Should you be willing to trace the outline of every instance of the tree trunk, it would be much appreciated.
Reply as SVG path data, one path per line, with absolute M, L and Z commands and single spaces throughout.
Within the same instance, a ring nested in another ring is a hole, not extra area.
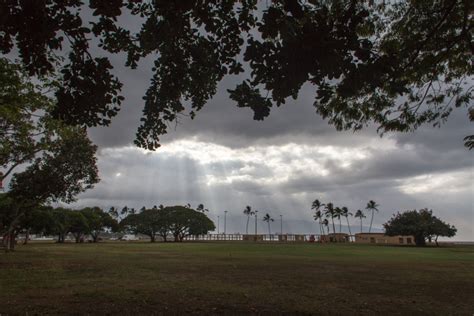
M 81 234 L 74 234 L 75 240 L 76 243 L 80 243 Z
M 93 241 L 93 243 L 97 243 L 98 241 L 99 234 L 91 234 Z
M 28 242 L 30 229 L 27 229 L 25 235 L 25 239 L 23 243 L 23 245 L 26 245 Z
M 58 236 L 58 243 L 64 243 L 65 239 L 65 234 L 63 233 L 59 233 Z
M 335 235 L 335 229 L 334 218 L 332 218 L 333 234 L 334 233 Z
M 8 239 L 6 244 L 7 246 L 7 251 L 14 251 L 16 237 L 15 232 L 15 228 L 17 224 L 18 224 L 20 219 L 23 214 L 20 214 L 15 217 L 10 224 L 7 230 L 7 232 L 6 234 Z
M 340 223 L 339 227 L 340 229 L 339 233 L 342 233 L 342 221 L 340 217 L 339 218 L 339 225 Z
M 268 225 L 269 235 L 271 235 L 270 221 L 269 223 L 268 221 Z
M 372 223 L 373 225 L 374 210 L 372 210 L 371 219 L 370 225 L 369 228 L 369 233 L 371 233 Z
M 248 234 L 248 229 L 250 216 L 247 216 L 246 232 L 247 236 Z
M 360 225 L 361 231 L 360 229 L 361 233 L 363 232 L 362 223 L 362 216 L 360 219 Z
M 6 244 L 5 242 L 6 250 L 7 252 L 12 251 L 16 250 L 15 249 L 16 240 L 16 236 L 14 232 L 9 231 L 4 237 L 4 240 L 6 235 Z
M 153 242 L 151 243 L 155 242 L 155 234 L 151 234 L 150 237 L 150 242 Z
M 349 222 L 348 217 L 346 217 L 348 227 L 349 233 L 349 241 L 351 241 L 351 235 L 352 235 Z
M 413 236 L 415 237 L 415 242 L 416 246 L 426 246 L 426 241 L 424 236 L 422 235 L 417 235 Z
M 437 239 L 438 241 L 438 236 L 436 236 L 435 239 L 436 246 L 439 247 L 439 245 Z

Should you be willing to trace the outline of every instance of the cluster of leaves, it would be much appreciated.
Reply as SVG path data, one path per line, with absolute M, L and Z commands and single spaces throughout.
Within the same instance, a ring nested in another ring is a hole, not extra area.
M 57 141 L 49 146 L 48 151 L 45 151 L 41 157 L 35 159 L 32 164 L 27 167 L 25 171 L 15 174 L 11 181 L 9 194 L 19 201 L 30 201 L 37 204 L 48 200 L 53 201 L 57 201 L 61 200 L 67 202 L 74 201 L 76 195 L 90 188 L 99 181 L 95 154 L 96 150 L 96 146 L 92 144 L 84 130 L 75 128 L 73 129 L 68 128 L 60 133 Z
M 472 37 L 472 3 L 468 0 L 418 0 L 375 3 L 371 0 L 279 0 L 267 2 L 254 0 L 194 1 L 189 0 L 144 2 L 132 0 L 89 1 L 89 8 L 93 10 L 94 20 L 85 24 L 80 13 L 86 5 L 78 0 L 59 1 L 44 0 L 40 1 L 5 1 L 0 5 L 0 52 L 7 53 L 16 47 L 24 64 L 31 74 L 48 74 L 59 68 L 60 78 L 56 96 L 58 101 L 52 113 L 66 122 L 88 126 L 107 125 L 118 110 L 122 99 L 119 93 L 122 84 L 111 73 L 111 65 L 106 57 L 92 57 L 89 52 L 89 41 L 92 34 L 106 53 L 123 53 L 127 56 L 126 65 L 136 68 L 143 57 L 152 55 L 155 59 L 150 85 L 144 97 L 145 105 L 135 144 L 152 150 L 159 146 L 159 137 L 167 131 L 169 122 L 177 122 L 180 114 L 188 113 L 192 118 L 216 92 L 217 84 L 228 74 L 238 74 L 244 71 L 240 55 L 242 50 L 250 71 L 248 78 L 228 92 L 238 106 L 252 108 L 256 121 L 268 116 L 273 105 L 282 105 L 289 97 L 296 98 L 302 86 L 307 83 L 315 86 L 315 109 L 338 129 L 360 129 L 372 122 L 377 124 L 381 133 L 388 131 L 410 131 L 425 123 L 438 125 L 445 121 L 455 107 L 469 106 L 473 96 Z M 142 28 L 135 33 L 118 21 L 123 14 L 135 17 Z M 68 47 L 71 51 L 65 62 L 58 63 L 57 52 Z
M 169 234 L 173 235 L 175 241 L 182 241 L 187 235 L 195 235 L 206 234 L 210 231 L 215 229 L 214 223 L 202 212 L 194 210 L 189 207 L 181 206 L 171 206 L 168 207 L 145 209 L 138 213 L 132 213 L 125 217 L 120 223 L 121 227 L 125 230 L 136 234 L 138 233 L 150 236 L 151 242 L 155 242 L 156 236 L 161 236 L 165 242 Z
M 444 222 L 435 216 L 433 214 L 432 210 L 424 209 L 419 210 L 407 211 L 395 214 L 384 226 L 387 235 L 391 236 L 402 235 L 410 235 L 414 236 L 416 245 L 419 246 L 425 246 L 427 238 L 429 240 L 435 238 L 436 243 L 439 236 L 452 237 L 456 234 L 457 230 L 455 227 Z
M 89 53 L 90 27 L 85 26 L 80 14 L 84 3 L 79 0 L 58 1 L 48 0 L 39 1 L 3 1 L 0 5 L 0 35 L 0 52 L 7 54 L 16 46 L 22 62 L 29 75 L 42 77 L 52 75 L 60 77 L 55 92 L 56 102 L 50 111 L 56 118 L 60 118 L 69 124 L 89 126 L 106 125 L 110 124 L 110 118 L 117 114 L 120 104 L 123 99 L 119 94 L 122 85 L 116 77 L 112 75 L 110 71 L 112 67 L 107 57 L 99 57 L 95 58 Z M 56 53 L 66 48 L 70 50 L 66 63 Z M 121 1 L 114 2 L 121 5 Z
M 261 22 L 257 23 L 261 39 L 250 36 L 244 57 L 253 69 L 251 79 L 244 82 L 231 92 L 231 96 L 241 107 L 251 107 L 255 113 L 255 119 L 262 119 L 269 114 L 272 104 L 281 105 L 289 97 L 296 98 L 303 84 L 308 82 L 317 86 L 315 108 L 319 113 L 338 129 L 360 129 L 372 122 L 377 123 L 380 132 L 393 131 L 410 131 L 425 123 L 439 124 L 446 119 L 454 107 L 468 106 L 473 96 L 472 76 L 473 72 L 472 62 L 469 57 L 473 54 L 471 6 L 469 1 L 418 1 L 401 1 L 390 5 L 373 5 L 371 1 L 310 1 L 304 4 L 299 1 L 276 1 L 265 11 Z M 261 89 L 268 91 L 266 97 L 261 96 Z

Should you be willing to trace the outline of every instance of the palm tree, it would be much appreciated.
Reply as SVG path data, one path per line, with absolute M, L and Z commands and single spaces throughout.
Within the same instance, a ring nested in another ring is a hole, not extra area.
M 130 210 L 127 206 L 124 206 L 121 211 L 120 214 L 120 215 L 124 217 L 127 216 Z
M 311 209 L 314 210 L 315 210 L 314 219 L 319 221 L 320 230 L 321 234 L 323 234 L 322 227 L 322 221 L 321 223 L 322 217 L 322 213 L 320 210 L 324 205 L 317 199 L 313 201 Z
M 111 207 L 110 208 L 108 212 L 109 212 L 109 213 L 114 219 L 119 220 L 119 213 L 117 208 L 113 206 Z
M 357 210 L 354 216 L 354 217 L 359 218 L 360 218 L 360 223 L 361 233 L 363 232 L 362 227 L 362 219 L 366 217 L 363 212 L 363 211 L 359 209 L 360 210 Z
M 317 210 L 313 216 L 314 220 L 319 222 L 319 227 L 321 235 L 323 235 L 322 226 L 322 222 L 321 222 L 323 215 L 321 211 L 319 210 Z
M 349 222 L 348 217 L 354 215 L 350 212 L 349 212 L 348 208 L 344 206 L 343 208 L 342 206 L 342 217 L 343 215 L 346 219 L 349 232 L 349 236 L 351 236 L 352 235 Z
M 246 206 L 243 212 L 247 217 L 246 229 L 246 233 L 248 236 L 248 229 L 250 216 L 254 215 L 255 213 L 253 212 L 251 207 L 250 206 Z
M 343 232 L 342 231 L 342 226 L 341 217 L 343 213 L 342 209 L 338 207 L 337 206 L 334 210 L 335 212 L 334 216 L 339 220 L 339 233 Z
M 199 204 L 196 209 L 196 210 L 201 212 L 203 213 L 208 212 L 210 211 L 206 208 L 205 208 L 203 204 Z
M 373 224 L 374 212 L 377 211 L 378 213 L 378 209 L 377 207 L 379 206 L 375 201 L 371 200 L 367 203 L 366 209 L 371 211 L 371 220 L 369 228 L 369 233 L 371 232 L 372 224 Z
M 269 235 L 271 235 L 271 231 L 270 222 L 273 222 L 274 220 L 267 212 L 266 214 L 263 218 L 263 221 L 268 223 L 268 227 Z
M 322 221 L 323 227 L 325 226 L 328 233 L 329 235 L 329 221 L 326 219 L 325 219 Z
M 317 211 L 320 210 L 321 207 L 325 205 L 323 204 L 317 199 L 313 201 L 311 209 L 313 209 Z
M 325 207 L 325 215 L 326 217 L 330 217 L 332 221 L 333 231 L 335 235 L 335 227 L 334 223 L 335 211 L 333 204 L 334 203 L 327 203 Z

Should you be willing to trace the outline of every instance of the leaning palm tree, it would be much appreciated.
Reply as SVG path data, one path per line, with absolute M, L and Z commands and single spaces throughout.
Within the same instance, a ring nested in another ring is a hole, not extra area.
M 313 201 L 311 209 L 314 210 L 315 210 L 314 219 L 319 221 L 320 230 L 321 234 L 323 234 L 322 227 L 322 221 L 321 223 L 322 217 L 322 212 L 319 210 L 325 205 L 322 203 L 317 199 Z
M 274 220 L 267 212 L 266 214 L 263 218 L 263 221 L 268 223 L 268 227 L 269 235 L 271 235 L 271 231 L 270 222 L 273 222 Z
M 362 233 L 363 231 L 362 226 L 362 222 L 363 218 L 367 218 L 366 217 L 363 212 L 363 211 L 359 209 L 360 210 L 357 210 L 354 216 L 355 217 L 360 219 L 360 229 L 361 227 L 360 232 Z
M 341 208 L 337 207 L 334 209 L 335 213 L 334 215 L 339 221 L 339 233 L 343 232 L 342 231 L 342 224 L 341 217 L 343 216 L 343 212 Z
M 247 217 L 246 229 L 246 233 L 248 236 L 248 229 L 250 216 L 254 215 L 255 213 L 253 212 L 251 207 L 250 206 L 246 206 L 243 212 Z
M 344 207 L 340 208 L 342 209 L 342 216 L 344 216 L 346 218 L 348 230 L 349 230 L 349 236 L 351 236 L 352 235 L 350 226 L 349 222 L 348 217 L 354 215 L 350 212 L 349 212 L 348 208 L 344 206 Z
M 323 227 L 325 226 L 328 233 L 329 235 L 329 221 L 326 219 L 325 219 L 322 221 Z M 324 232 L 324 229 L 323 230 Z
M 378 209 L 377 207 L 379 206 L 375 201 L 371 200 L 367 203 L 366 209 L 370 211 L 371 211 L 371 220 L 369 228 L 369 233 L 371 232 L 372 224 L 373 224 L 374 212 L 377 211 L 378 213 Z
M 332 221 L 333 232 L 335 235 L 335 227 L 334 223 L 335 211 L 333 203 L 327 203 L 325 207 L 325 215 L 326 217 L 330 217 Z
M 324 206 L 324 204 L 323 204 L 317 199 L 313 201 L 311 209 L 313 209 L 317 211 L 321 209 L 320 208 Z
M 315 211 L 315 212 L 313 216 L 314 220 L 319 222 L 319 224 L 320 234 L 323 235 L 322 224 L 322 219 L 323 215 L 321 211 L 319 210 Z

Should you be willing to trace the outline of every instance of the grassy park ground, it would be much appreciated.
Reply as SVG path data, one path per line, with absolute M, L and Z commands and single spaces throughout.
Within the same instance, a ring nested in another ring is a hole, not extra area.
M 29 314 L 147 314 L 207 314 L 211 313 L 230 314 L 250 313 L 255 314 L 381 314 L 473 315 L 474 311 L 474 247 L 466 246 L 427 248 L 329 244 L 262 244 L 231 242 L 203 243 L 153 243 L 105 242 L 97 244 L 68 244 L 34 243 L 18 247 L 16 253 L 0 254 L 0 315 Z

